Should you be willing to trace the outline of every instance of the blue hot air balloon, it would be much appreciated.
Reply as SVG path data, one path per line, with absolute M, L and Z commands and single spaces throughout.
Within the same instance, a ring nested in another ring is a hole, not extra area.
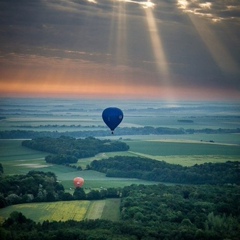
M 123 119 L 123 113 L 121 109 L 114 107 L 108 107 L 110 108 L 106 108 L 102 113 L 102 118 L 106 125 L 109 127 L 113 134 L 114 129 L 120 124 Z

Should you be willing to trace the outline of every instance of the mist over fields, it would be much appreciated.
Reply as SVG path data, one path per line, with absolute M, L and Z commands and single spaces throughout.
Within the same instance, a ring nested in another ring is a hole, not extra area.
M 11 130 L 55 131 L 62 132 L 85 131 L 90 131 L 103 130 L 108 136 L 107 128 L 102 119 L 102 112 L 106 107 L 113 106 L 121 108 L 124 113 L 124 119 L 118 129 L 116 129 L 116 135 L 118 135 L 118 130 L 122 130 L 126 128 L 131 129 L 147 127 L 162 128 L 169 128 L 181 130 L 185 130 L 189 129 L 196 130 L 210 129 L 208 130 L 227 129 L 232 130 L 232 133 L 238 133 L 240 126 L 240 108 L 238 103 L 218 102 L 172 102 L 150 101 L 117 101 L 93 100 L 82 99 L 77 100 L 63 99 L 3 99 L 0 100 L 1 112 L 0 111 L 1 122 L 0 131 Z M 233 135 L 228 141 L 232 142 L 236 141 Z M 147 135 L 153 133 L 146 131 L 140 135 Z M 123 132 L 119 132 L 119 135 L 128 135 Z M 93 131 L 92 136 L 95 136 Z

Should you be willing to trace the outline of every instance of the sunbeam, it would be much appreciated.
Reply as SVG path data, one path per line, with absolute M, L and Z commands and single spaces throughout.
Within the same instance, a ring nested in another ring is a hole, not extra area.
M 152 44 L 152 48 L 155 58 L 158 70 L 161 76 L 167 77 L 169 76 L 169 72 L 167 64 L 166 57 L 164 52 L 162 43 L 156 23 L 152 10 L 150 8 L 146 8 L 145 10 L 146 14 L 146 18 L 148 26 L 148 28 Z
M 239 67 L 238 65 L 225 47 L 220 40 L 214 33 L 207 23 L 210 23 L 206 20 L 198 17 L 199 14 L 193 13 L 192 12 L 187 10 L 187 4 L 182 4 L 182 9 L 184 6 L 184 9 L 195 28 L 211 55 L 214 60 L 223 73 L 239 73 Z M 211 4 L 205 4 L 204 7 L 209 8 L 210 8 Z M 216 22 L 213 17 L 212 22 Z M 185 0 L 181 2 L 185 3 Z
M 213 33 L 207 24 L 191 14 L 189 14 L 189 17 L 199 35 L 207 47 L 212 56 L 216 63 L 223 72 L 225 72 L 230 73 L 230 72 L 234 73 L 239 72 L 239 68 L 235 61 L 221 42 L 219 38 Z
M 118 18 L 117 37 L 117 51 L 116 53 L 117 61 L 119 64 L 123 64 L 124 60 L 126 60 L 126 50 L 127 52 L 126 45 L 126 17 L 125 4 L 124 2 L 120 2 L 118 8 Z
M 170 77 L 169 70 L 166 57 L 161 39 L 160 34 L 158 30 L 160 26 L 157 26 L 156 20 L 154 16 L 152 7 L 146 7 L 148 8 L 144 8 L 146 16 L 146 19 L 150 36 L 152 45 L 152 49 L 155 59 L 160 82 L 165 86 L 167 86 L 166 90 L 168 91 L 167 95 L 172 97 L 173 99 L 173 95 L 170 91 L 171 87 L 169 89 L 169 86 L 171 86 L 171 82 Z M 150 3 L 150 1 L 147 2 Z
M 111 23 L 110 38 L 110 44 L 111 48 L 110 50 L 113 55 L 113 59 L 115 63 L 115 64 L 119 65 L 124 64 L 125 60 L 127 59 L 127 55 L 126 32 L 127 32 L 126 27 L 127 27 L 126 22 L 126 17 L 125 2 L 123 1 L 115 1 L 117 2 L 113 2 L 112 19 Z

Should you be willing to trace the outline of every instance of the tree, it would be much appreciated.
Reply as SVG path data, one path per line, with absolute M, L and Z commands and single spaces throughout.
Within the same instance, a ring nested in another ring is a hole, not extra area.
M 20 198 L 17 194 L 11 193 L 13 194 L 9 194 L 6 198 L 6 200 L 10 205 L 14 204 L 17 204 L 21 202 L 21 196 Z
M 7 206 L 7 203 L 5 199 L 3 194 L 0 194 L 0 208 L 3 208 Z
M 0 177 L 4 172 L 3 167 L 1 163 L 0 164 Z
M 75 200 L 85 200 L 86 199 L 86 195 L 83 189 L 81 188 L 76 188 L 74 192 L 73 196 Z
M 87 199 L 90 200 L 97 200 L 101 199 L 101 193 L 97 190 L 91 190 L 87 195 Z
M 72 195 L 70 193 L 66 192 L 61 192 L 59 196 L 60 200 L 66 201 L 70 201 L 74 199 Z

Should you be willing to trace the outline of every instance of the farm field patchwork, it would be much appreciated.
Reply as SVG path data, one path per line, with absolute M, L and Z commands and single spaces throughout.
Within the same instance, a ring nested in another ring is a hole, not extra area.
M 77 176 L 83 177 L 85 180 L 84 188 L 93 188 L 97 189 L 102 188 L 117 187 L 121 187 L 128 186 L 132 184 L 155 184 L 155 182 L 148 181 L 135 179 L 113 178 L 109 179 L 102 173 L 94 171 L 79 171 L 73 168 L 61 165 L 56 165 L 46 164 L 44 158 L 48 153 L 37 151 L 21 146 L 22 140 L 0 140 L 0 147 L 1 151 L 0 162 L 2 163 L 4 170 L 4 174 L 25 174 L 31 170 L 37 170 L 46 172 L 50 171 L 53 172 L 64 187 L 66 191 L 72 193 L 74 192 L 73 185 L 73 179 Z M 96 157 L 80 159 L 76 165 L 82 165 L 84 169 L 93 159 L 99 160 L 105 158 L 112 157 L 116 155 L 135 155 L 129 152 L 116 152 L 110 153 L 99 153 Z
M 174 164 L 179 164 L 185 166 L 191 166 L 195 164 L 201 164 L 205 162 L 216 162 L 239 161 L 240 153 L 240 148 L 236 145 L 224 145 L 212 143 L 193 142 L 182 140 L 180 141 L 171 139 L 166 142 L 159 139 L 148 136 L 148 138 L 141 139 L 124 140 L 130 146 L 130 150 L 126 152 L 117 152 L 101 153 L 93 157 L 80 159 L 76 165 L 76 166 L 80 166 L 84 169 L 92 160 L 99 160 L 117 155 L 126 156 L 140 156 L 147 157 L 152 159 L 161 160 Z M 12 174 L 24 174 L 31 170 L 50 171 L 55 173 L 58 179 L 63 185 L 67 191 L 72 192 L 72 179 L 77 176 L 83 177 L 86 181 L 84 187 L 89 188 L 94 188 L 121 187 L 133 184 L 151 184 L 152 182 L 134 179 L 111 178 L 111 181 L 105 177 L 105 174 L 93 171 L 79 171 L 70 167 L 57 165 L 47 165 L 44 159 L 48 153 L 33 150 L 21 146 L 21 140 L 0 140 L 0 149 L 1 153 L 0 157 L 0 161 L 3 165 L 5 175 Z
M 52 221 L 62 221 L 73 220 L 80 221 L 86 219 L 98 219 L 102 218 L 112 220 L 114 221 L 119 219 L 119 213 L 120 199 L 105 199 L 107 200 L 89 201 L 83 201 L 85 200 L 77 201 L 67 201 L 43 203 L 34 203 L 13 205 L 0 210 L 0 222 L 4 221 L 14 210 L 20 212 L 28 218 L 32 219 L 36 222 L 42 222 L 47 220 Z

